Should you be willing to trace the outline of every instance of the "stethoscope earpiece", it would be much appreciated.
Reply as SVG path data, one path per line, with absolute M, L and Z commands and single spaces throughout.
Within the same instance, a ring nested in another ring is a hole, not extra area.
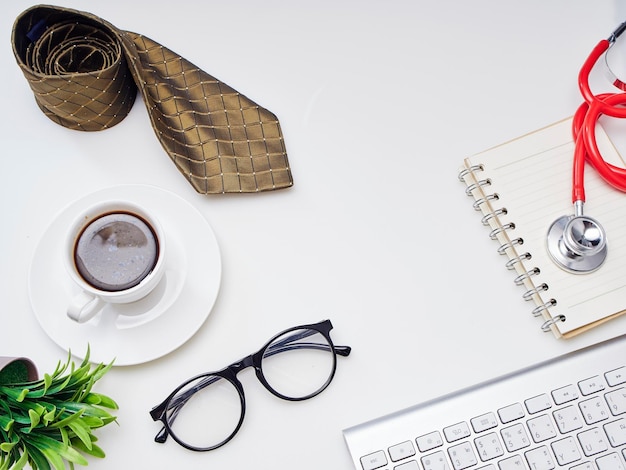
M 571 273 L 582 274 L 593 272 L 599 268 L 605 260 L 607 255 L 607 240 L 605 231 L 598 221 L 590 217 L 581 214 L 577 215 L 561 216 L 549 228 L 547 241 L 549 254 L 558 266 Z

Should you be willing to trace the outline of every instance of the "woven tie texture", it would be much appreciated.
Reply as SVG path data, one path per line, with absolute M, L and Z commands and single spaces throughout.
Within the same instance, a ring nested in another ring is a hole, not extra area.
M 199 193 L 207 194 L 264 191 L 289 187 L 293 181 L 278 117 L 165 47 L 142 35 L 120 29 L 90 13 L 48 5 L 39 5 L 24 11 L 15 21 L 12 33 L 12 44 L 15 57 L 34 94 L 38 106 L 50 119 L 67 128 L 86 131 L 104 130 L 117 124 L 128 114 L 135 100 L 137 89 L 142 94 L 155 134 L 178 169 Z

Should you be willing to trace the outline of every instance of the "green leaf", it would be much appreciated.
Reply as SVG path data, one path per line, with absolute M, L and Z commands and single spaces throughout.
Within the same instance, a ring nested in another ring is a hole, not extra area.
M 62 372 L 62 364 L 60 360 L 59 362 L 58 360 L 57 365 L 54 371 L 51 375 L 53 377 L 55 377 L 61 374 Z
M 66 445 L 71 445 L 67 430 L 65 429 L 67 428 L 61 427 L 63 428 L 59 428 L 59 429 L 61 436 L 61 442 L 62 442 Z
M 47 459 L 41 451 L 35 446 L 25 441 L 26 450 L 28 453 L 34 469 L 41 470 L 50 470 L 51 468 L 49 463 Z
M 28 412 L 31 424 L 29 431 L 31 431 L 38 425 L 40 421 L 41 415 L 34 410 L 29 408 Z
M 60 454 L 55 451 L 51 450 L 50 448 L 42 447 L 41 451 L 44 456 L 49 462 L 56 470 L 65 470 L 65 464 L 63 459 Z
M 91 368 L 91 364 L 87 362 L 83 361 L 80 366 L 79 368 L 72 372 L 72 374 L 71 374 L 74 378 L 79 380 L 84 378 L 88 373 Z
M 76 435 L 84 444 L 88 449 L 91 449 L 92 445 L 91 437 L 90 428 L 86 426 L 83 422 L 78 420 L 75 420 L 68 423 L 68 425 Z
M 111 409 L 117 409 L 119 408 L 117 404 L 114 400 L 107 396 L 93 392 L 86 396 L 84 402 L 87 403 L 100 406 Z
M 87 347 L 86 353 L 81 364 L 81 366 L 89 363 L 90 353 L 90 344 L 88 344 Z
M 17 388 L 9 386 L 0 386 L 0 394 L 5 394 L 8 399 L 19 402 L 24 401 L 22 396 L 28 393 L 28 389 Z
M 0 396 L 0 411 L 3 411 L 6 415 L 10 416 L 11 415 L 11 411 L 7 402 L 5 401 L 7 400 L 2 399 L 1 394 Z
M 15 421 L 12 419 L 2 415 L 0 415 L 0 426 L 5 432 L 10 433 Z
M 91 390 L 95 382 L 93 375 L 87 382 L 80 392 L 79 394 L 77 391 L 77 395 L 78 395 L 75 399 L 75 401 L 82 402 L 84 401 L 85 397 L 87 397 Z
M 67 454 L 63 455 L 65 459 L 69 461 L 71 463 L 75 463 L 81 465 L 88 465 L 88 463 L 87 459 L 74 448 L 72 447 L 68 447 L 67 450 Z
M 94 372 L 94 376 L 96 381 L 97 381 L 103 377 L 112 367 L 113 366 L 113 362 L 112 362 L 105 366 L 102 364 L 99 365 Z
M 62 459 L 82 465 L 87 465 L 88 463 L 84 456 L 83 456 L 73 448 L 53 438 L 43 435 L 31 435 L 23 438 L 24 440 L 36 446 L 50 462 L 56 468 L 60 470 L 66 470 Z
M 82 414 L 83 414 L 84 410 L 79 410 L 78 412 L 71 414 L 67 417 L 58 421 L 57 421 L 49 426 L 49 428 L 59 428 L 64 427 L 70 424 L 72 421 L 80 419 Z
M 91 449 L 89 449 L 85 446 L 82 441 L 77 440 L 72 443 L 73 447 L 87 454 L 97 458 L 105 458 L 105 453 L 100 447 L 93 443 L 92 442 Z
M 24 388 L 21 392 L 16 400 L 16 401 L 21 402 L 24 400 L 29 391 L 27 388 Z
M 97 428 L 104 426 L 104 420 L 100 418 L 93 416 L 83 415 L 81 419 L 82 422 L 87 426 L 92 429 Z
M 51 406 L 53 407 L 42 416 L 43 420 L 44 426 L 48 426 L 50 423 L 54 421 L 56 412 L 56 406 Z
M 3 442 L 1 443 L 0 444 L 0 451 L 7 453 L 9 453 L 17 443 L 18 442 Z
M 101 418 L 105 420 L 112 418 L 111 414 L 105 410 L 92 405 L 85 403 L 68 402 L 66 401 L 57 403 L 57 405 L 66 409 L 70 412 L 77 412 L 84 409 L 84 413 L 89 416 L 95 416 Z
M 54 382 L 51 386 L 48 391 L 48 394 L 54 394 L 60 392 L 65 389 L 71 380 L 73 376 L 69 375 L 68 376 L 61 378 L 63 379 L 55 380 Z
M 25 449 L 20 457 L 11 468 L 11 470 L 19 470 L 23 469 L 28 462 L 28 457 L 29 457 L 28 453 Z
M 29 410 L 32 410 L 41 416 L 48 411 L 45 406 L 44 407 L 45 402 L 26 400 L 24 402 L 18 402 L 10 403 L 12 406 L 12 411 L 11 415 L 17 423 L 30 425 L 31 421 L 29 414 Z
M 0 439 L 3 443 L 7 442 L 7 443 L 12 441 L 12 438 L 9 437 L 9 434 L 2 429 L 0 427 Z M 0 468 L 3 461 L 5 457 L 4 453 L 0 447 Z M 13 432 L 12 435 L 14 438 L 19 440 L 19 439 Z
M 46 392 L 51 385 L 52 383 L 52 377 L 48 374 L 44 374 L 44 393 Z

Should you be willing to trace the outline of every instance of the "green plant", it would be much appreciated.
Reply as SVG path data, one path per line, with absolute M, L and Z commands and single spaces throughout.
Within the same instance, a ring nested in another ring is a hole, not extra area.
M 118 409 L 117 404 L 109 397 L 92 391 L 92 387 L 113 365 L 100 364 L 91 369 L 88 348 L 86 356 L 78 368 L 69 354 L 66 364 L 58 363 L 56 369 L 51 375 L 45 374 L 42 380 L 18 383 L 0 383 L 0 470 L 21 469 L 28 463 L 33 470 L 66 469 L 66 463 L 72 470 L 75 464 L 88 465 L 85 454 L 102 458 L 106 454 L 94 443 L 98 440 L 92 431 L 117 420 L 108 410 Z

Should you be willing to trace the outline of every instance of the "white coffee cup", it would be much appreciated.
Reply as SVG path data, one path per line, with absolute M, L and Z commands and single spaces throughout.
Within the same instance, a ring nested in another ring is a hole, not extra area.
M 158 220 L 142 206 L 125 201 L 106 201 L 94 205 L 80 213 L 68 231 L 64 248 L 64 262 L 67 272 L 74 283 L 80 288 L 81 292 L 70 300 L 67 313 L 70 319 L 80 323 L 86 322 L 98 314 L 107 303 L 117 304 L 135 302 L 145 297 L 158 285 L 165 271 L 166 247 L 166 237 Z

